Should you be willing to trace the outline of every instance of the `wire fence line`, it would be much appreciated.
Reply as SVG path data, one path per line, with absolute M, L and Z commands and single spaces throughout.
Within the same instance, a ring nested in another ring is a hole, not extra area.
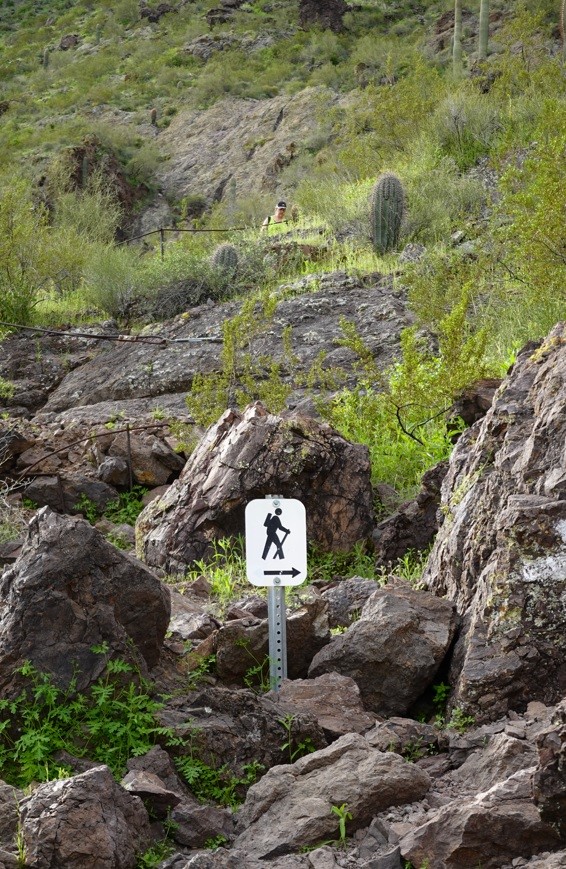
M 124 245 L 157 234 L 160 236 L 160 244 L 161 258 L 164 259 L 165 243 L 165 233 L 169 232 L 178 233 L 221 233 L 244 232 L 259 228 L 260 230 L 264 228 L 268 231 L 271 224 L 278 225 L 287 224 L 293 221 L 288 220 L 283 220 L 276 223 L 272 221 L 268 223 L 254 226 L 231 227 L 219 228 L 193 228 L 163 227 L 117 242 L 117 246 Z
M 87 338 L 127 343 L 143 343 L 158 346 L 173 344 L 210 342 L 211 343 L 222 343 L 223 339 L 221 336 L 208 336 L 176 338 L 158 335 L 130 335 L 124 334 L 112 335 L 84 332 L 72 332 L 13 323 L 0 321 L 0 325 L 16 329 L 68 338 Z

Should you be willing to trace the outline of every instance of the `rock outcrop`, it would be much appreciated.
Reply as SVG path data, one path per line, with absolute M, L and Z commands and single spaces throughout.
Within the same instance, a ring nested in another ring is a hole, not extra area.
M 352 817 L 350 824 L 351 830 L 365 826 L 377 812 L 389 806 L 421 799 L 431 783 L 427 774 L 406 763 L 397 755 L 372 749 L 363 737 L 355 734 L 346 734 L 327 748 L 302 758 L 293 764 L 273 768 L 249 792 L 238 817 L 238 827 L 242 831 L 235 842 L 235 848 L 244 849 L 255 856 L 265 859 L 299 849 L 302 845 L 310 845 L 335 834 L 337 829 L 337 817 L 331 807 L 347 805 Z
M 333 671 L 352 678 L 359 687 L 364 704 L 368 710 L 384 716 L 405 714 L 433 679 L 449 648 L 456 629 L 456 619 L 453 605 L 430 594 L 416 592 L 406 584 L 400 582 L 374 592 L 362 609 L 360 618 L 351 625 L 346 632 L 336 637 L 316 655 L 309 669 L 309 677 L 316 677 Z
M 138 855 L 147 849 L 151 841 L 149 816 L 140 798 L 130 795 L 116 783 L 109 769 L 103 765 L 71 778 L 50 782 L 38 786 L 34 792 L 20 803 L 22 835 L 27 864 L 42 869 L 56 866 L 67 869 L 135 869 Z
M 486 417 L 462 435 L 451 458 L 449 470 L 443 484 L 441 509 L 445 517 L 424 576 L 430 590 L 454 601 L 465 619 L 455 652 L 449 681 L 455 686 L 452 702 L 484 720 L 498 718 L 509 709 L 522 710 L 530 700 L 539 700 L 549 705 L 562 699 L 566 688 L 566 609 L 564 604 L 566 584 L 566 462 L 564 451 L 566 432 L 566 324 L 561 324 L 538 346 L 528 347 L 520 353 L 511 374 L 502 384 Z
M 368 450 L 364 446 L 349 444 L 332 429 L 309 418 L 297 416 L 281 417 L 268 413 L 259 402 L 248 407 L 245 412 L 227 411 L 216 425 L 211 427 L 189 460 L 180 477 L 161 499 L 153 501 L 139 516 L 136 528 L 140 555 L 150 565 L 172 572 L 181 571 L 207 553 L 212 540 L 244 532 L 244 508 L 249 501 L 273 493 L 302 501 L 306 509 L 308 539 L 325 550 L 349 550 L 358 541 L 368 537 L 372 526 L 372 498 Z
M 27 659 L 41 672 L 50 673 L 58 686 L 67 688 L 75 678 L 77 690 L 83 691 L 103 672 L 107 657 L 121 657 L 146 671 L 157 663 L 168 624 L 170 609 L 168 590 L 143 564 L 112 546 L 92 526 L 80 519 L 55 514 L 43 507 L 32 520 L 22 554 L 12 567 L 6 570 L 0 580 L 0 690 L 5 694 L 14 691 L 21 680 L 16 671 Z M 92 647 L 104 645 L 108 655 L 97 654 Z

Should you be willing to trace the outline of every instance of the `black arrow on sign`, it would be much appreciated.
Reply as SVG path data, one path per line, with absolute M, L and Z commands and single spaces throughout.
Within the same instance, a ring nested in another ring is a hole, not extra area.
M 296 569 L 295 567 L 290 570 L 269 570 L 263 572 L 265 576 L 284 576 L 288 575 L 294 578 L 299 575 L 301 571 Z

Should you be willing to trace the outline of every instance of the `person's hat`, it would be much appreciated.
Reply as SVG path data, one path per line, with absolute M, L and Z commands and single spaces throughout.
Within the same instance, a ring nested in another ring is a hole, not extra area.
M 286 202 L 282 200 L 277 203 L 277 208 L 282 208 L 286 209 Z

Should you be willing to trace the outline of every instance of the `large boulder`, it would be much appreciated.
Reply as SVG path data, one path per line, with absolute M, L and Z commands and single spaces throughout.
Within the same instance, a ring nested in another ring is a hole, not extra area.
M 415 591 L 407 584 L 399 581 L 373 593 L 362 610 L 360 619 L 352 624 L 345 633 L 337 636 L 315 656 L 309 669 L 309 677 L 316 677 L 333 671 L 352 678 L 358 684 L 365 707 L 379 715 L 404 715 L 431 682 L 450 647 L 457 625 L 454 605 L 428 593 Z
M 442 508 L 445 518 L 423 577 L 431 591 L 455 601 L 464 618 L 463 630 L 456 647 L 449 681 L 456 686 L 451 701 L 481 720 L 495 720 L 509 710 L 522 710 L 533 699 L 551 705 L 562 699 L 566 688 L 566 483 L 564 444 L 566 436 L 566 324 L 559 324 L 538 347 L 529 346 L 519 354 L 512 372 L 500 387 L 485 418 L 462 435 L 451 458 L 449 470 L 442 487 Z
M 290 714 L 273 697 L 258 695 L 250 690 L 232 690 L 225 688 L 204 686 L 186 694 L 171 698 L 159 715 L 160 723 L 184 737 L 190 736 L 192 749 L 199 758 L 217 770 L 225 765 L 237 777 L 243 777 L 255 762 L 265 769 L 287 762 L 290 757 L 312 749 L 324 748 L 327 744 L 323 730 L 312 713 L 299 709 Z
M 107 767 L 99 766 L 75 777 L 46 783 L 37 787 L 33 794 L 20 802 L 21 832 L 26 855 L 26 865 L 41 869 L 49 869 L 56 866 L 66 869 L 136 869 L 138 855 L 147 849 L 151 841 L 149 817 L 141 799 L 128 793 L 118 785 Z
M 109 544 L 96 529 L 81 519 L 56 514 L 43 507 L 32 520 L 22 554 L 0 579 L 0 691 L 10 693 L 18 688 L 21 678 L 16 671 L 28 659 L 38 670 L 51 674 L 59 687 L 67 688 L 75 678 L 77 690 L 84 690 L 102 673 L 108 656 L 125 658 L 146 671 L 157 663 L 170 615 L 169 591 L 143 564 Z M 108 655 L 95 654 L 93 647 L 105 644 Z
M 528 857 L 543 850 L 556 848 L 559 838 L 549 825 L 543 822 L 531 799 L 533 769 L 520 771 L 504 781 L 468 800 L 456 800 L 432 813 L 426 822 L 401 840 L 401 854 L 415 866 L 420 866 L 426 861 L 436 869 L 460 869 L 465 866 L 480 866 L 484 869 L 499 869 L 519 857 Z
M 554 723 L 540 734 L 537 739 L 539 758 L 539 767 L 535 775 L 534 784 L 534 796 L 543 818 L 554 827 L 561 837 L 562 841 L 566 841 L 566 699 L 556 708 L 556 717 Z
M 347 550 L 370 534 L 372 526 L 372 493 L 370 479 L 369 455 L 366 447 L 349 443 L 328 425 L 300 416 L 281 417 L 269 413 L 258 401 L 241 413 L 229 410 L 209 429 L 186 465 L 179 479 L 174 482 L 162 498 L 151 502 L 138 518 L 136 529 L 140 555 L 148 564 L 172 572 L 181 571 L 210 552 L 212 540 L 244 532 L 244 509 L 249 501 L 272 494 L 299 499 L 306 507 L 308 539 L 327 551 Z
M 327 748 L 304 757 L 292 764 L 274 767 L 249 791 L 238 818 L 238 827 L 241 831 L 234 846 L 265 860 L 335 836 L 338 828 L 338 818 L 331 807 L 347 806 L 352 818 L 348 826 L 349 831 L 365 827 L 378 812 L 390 806 L 420 800 L 429 788 L 429 776 L 393 753 L 383 753 L 370 747 L 366 740 L 358 734 L 346 734 Z
M 343 16 L 350 8 L 348 4 L 343 0 L 300 0 L 299 9 L 299 18 L 301 26 L 306 28 L 312 25 L 317 25 L 323 28 L 328 28 L 336 32 L 343 30 Z

